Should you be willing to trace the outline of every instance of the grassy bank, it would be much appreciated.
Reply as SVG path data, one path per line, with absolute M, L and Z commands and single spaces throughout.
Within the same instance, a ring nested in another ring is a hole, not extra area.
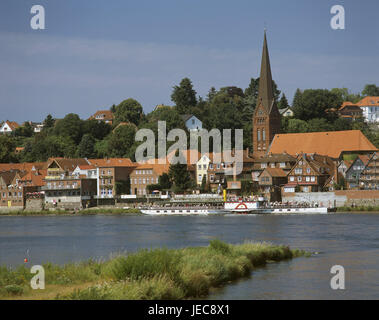
M 77 211 L 73 210 L 50 210 L 32 211 L 28 211 L 24 210 L 4 212 L 0 212 L 0 216 L 31 216 L 54 215 L 84 215 L 107 214 L 139 214 L 141 213 L 139 209 L 129 208 L 130 209 L 116 208 L 91 208 L 89 209 L 85 209 Z
M 300 256 L 307 256 L 311 254 L 298 250 L 292 250 L 285 246 L 277 246 L 265 243 L 246 243 L 239 245 L 230 245 L 218 240 L 213 240 L 208 247 L 192 247 L 180 249 L 164 249 L 144 250 L 128 255 L 120 255 L 107 261 L 100 262 L 91 260 L 82 263 L 59 266 L 49 263 L 44 265 L 46 290 L 32 290 L 29 285 L 32 275 L 24 265 L 13 271 L 4 267 L 0 268 L 0 299 L 142 299 L 178 299 L 199 298 L 207 295 L 211 288 L 224 285 L 231 281 L 249 276 L 254 268 L 261 267 L 269 262 L 285 260 Z
M 379 213 L 379 206 L 359 206 L 355 207 L 347 206 L 342 206 L 344 207 L 339 207 L 337 208 L 337 212 L 350 212 L 355 213 L 364 212 Z

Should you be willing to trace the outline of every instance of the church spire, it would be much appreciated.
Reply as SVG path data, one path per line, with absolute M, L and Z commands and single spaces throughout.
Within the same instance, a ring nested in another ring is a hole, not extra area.
M 260 102 L 264 106 L 267 111 L 270 111 L 274 98 L 272 84 L 272 77 L 270 63 L 269 54 L 267 44 L 266 33 L 265 29 L 264 36 L 264 40 L 261 65 L 261 70 L 259 84 L 258 101 L 258 105 Z

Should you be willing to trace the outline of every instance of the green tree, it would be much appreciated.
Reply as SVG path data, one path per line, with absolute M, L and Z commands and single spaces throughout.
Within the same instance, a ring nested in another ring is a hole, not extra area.
M 114 157 L 123 157 L 129 155 L 130 149 L 134 142 L 134 137 L 136 132 L 135 128 L 131 125 L 123 125 L 114 130 L 114 131 L 110 137 L 108 144 L 108 154 Z
M 180 114 L 184 114 L 191 113 L 191 109 L 197 105 L 196 92 L 193 88 L 192 82 L 189 78 L 185 78 L 181 80 L 181 81 L 179 86 L 174 86 L 173 91 L 171 95 L 171 99 L 176 105 L 177 110 Z
M 333 125 L 329 123 L 326 119 L 322 118 L 315 118 L 308 121 L 308 132 L 318 132 L 333 131 Z
M 303 133 L 308 132 L 309 127 L 306 121 L 298 119 L 289 119 L 288 122 L 287 132 L 290 133 Z
M 211 87 L 211 88 L 208 93 L 207 96 L 207 102 L 211 102 L 214 97 L 217 93 L 217 89 L 216 91 L 215 87 Z
M 55 121 L 52 116 L 53 115 L 49 114 L 48 115 L 43 122 L 43 130 L 49 129 L 54 127 Z
M 205 193 L 209 191 L 208 188 L 208 186 L 207 182 L 206 175 L 203 175 L 202 181 L 200 189 L 202 193 Z
M 32 136 L 34 131 L 32 127 L 29 122 L 25 122 L 23 126 L 18 127 L 15 131 L 15 136 L 22 137 L 30 137 Z
M 306 121 L 315 118 L 325 118 L 333 122 L 337 117 L 336 111 L 342 104 L 342 98 L 337 94 L 325 89 L 306 89 L 301 95 L 300 101 L 296 101 L 293 106 L 294 117 Z
M 128 99 L 123 101 L 116 107 L 115 116 L 115 125 L 119 124 L 121 122 L 130 122 L 138 126 L 141 121 L 143 120 L 144 116 L 143 109 L 140 103 L 137 101 L 131 98 Z
M 98 121 L 93 119 L 94 120 L 87 120 L 83 122 L 83 129 L 82 131 L 83 135 L 89 134 L 90 135 L 94 138 L 98 140 L 102 140 L 103 139 L 110 133 L 112 128 L 109 124 L 102 121 Z
M 342 100 L 343 101 L 349 101 L 353 103 L 357 103 L 361 98 L 362 97 L 358 94 L 356 94 L 350 93 L 348 89 L 346 88 L 335 88 L 331 89 L 331 92 L 337 94 Z
M 362 95 L 365 96 L 379 96 L 379 87 L 374 84 L 366 84 L 362 92 Z
M 15 158 L 14 151 L 16 146 L 15 145 L 14 141 L 10 136 L 6 135 L 0 135 L 0 162 L 3 163 L 7 163 L 13 161 Z
M 178 163 L 176 164 L 171 164 L 169 168 L 169 172 L 168 174 L 172 183 L 174 187 L 174 191 L 177 192 L 181 192 L 185 191 L 190 188 L 191 184 L 191 180 L 187 169 L 187 165 Z
M 172 185 L 170 179 L 169 175 L 167 173 L 163 173 L 160 177 L 159 175 L 158 183 L 161 188 L 161 190 L 166 190 L 170 189 Z
M 55 125 L 53 133 L 57 136 L 69 137 L 76 145 L 80 143 L 82 137 L 83 125 L 83 121 L 79 118 L 80 117 L 76 114 L 71 113 L 67 115 L 61 120 L 58 120 Z
M 344 118 L 339 118 L 334 122 L 333 126 L 333 130 L 335 131 L 339 131 L 350 130 L 352 129 L 352 121 L 348 120 Z
M 292 108 L 301 108 L 301 104 L 302 92 L 298 87 L 296 91 L 297 92 L 295 92 L 292 104 Z
M 280 109 L 284 109 L 288 107 L 289 107 L 288 101 L 284 93 L 283 93 L 281 98 L 279 102 L 278 103 L 278 108 Z
M 79 157 L 93 158 L 96 157 L 95 146 L 95 139 L 89 134 L 85 134 L 82 138 L 82 139 L 78 147 L 78 153 Z

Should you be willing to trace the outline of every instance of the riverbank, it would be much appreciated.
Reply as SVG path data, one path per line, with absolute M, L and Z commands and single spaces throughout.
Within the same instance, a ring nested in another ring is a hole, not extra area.
M 342 207 L 338 207 L 337 209 L 337 213 L 379 213 L 379 206 L 357 206 L 353 207 L 349 206 L 344 206 Z
M 0 216 L 54 216 L 71 215 L 69 216 L 76 215 L 85 215 L 108 214 L 141 214 L 141 210 L 134 208 L 130 208 L 126 209 L 120 208 L 92 208 L 88 209 L 84 209 L 75 211 L 73 210 L 52 210 L 30 211 L 20 210 L 18 211 L 0 212 Z
M 46 290 L 32 290 L 29 284 L 33 274 L 30 274 L 30 267 L 22 266 L 14 270 L 4 267 L 0 267 L 0 299 L 138 299 L 180 299 L 199 298 L 207 296 L 212 288 L 219 287 L 237 279 L 248 277 L 255 268 L 264 266 L 268 263 L 286 260 L 301 256 L 311 256 L 307 252 L 299 250 L 292 250 L 286 246 L 278 246 L 265 243 L 246 243 L 238 245 L 231 245 L 214 239 L 208 247 L 189 247 L 181 249 L 165 249 L 143 250 L 127 255 L 120 255 L 107 261 L 96 261 L 90 260 L 82 263 L 59 266 L 48 263 L 44 264 Z

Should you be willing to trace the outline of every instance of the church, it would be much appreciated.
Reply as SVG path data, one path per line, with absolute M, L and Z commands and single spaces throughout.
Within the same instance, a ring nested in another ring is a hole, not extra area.
M 266 155 L 273 140 L 275 135 L 280 133 L 281 123 L 281 117 L 274 97 L 273 88 L 273 83 L 268 48 L 267 44 L 266 31 L 264 37 L 263 51 L 262 56 L 257 105 L 254 112 L 253 119 L 253 130 L 252 134 L 253 140 L 253 154 L 254 158 L 260 158 Z

